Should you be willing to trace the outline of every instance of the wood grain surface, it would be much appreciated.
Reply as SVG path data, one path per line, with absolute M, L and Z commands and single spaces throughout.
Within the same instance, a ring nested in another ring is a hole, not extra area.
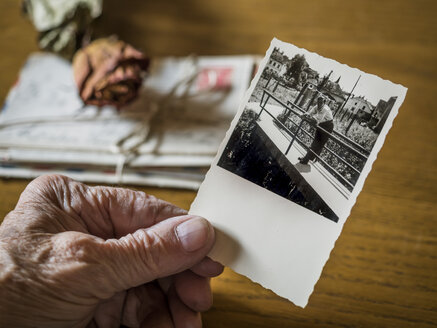
M 236 0 L 205 1 L 199 0 L 172 1 L 132 0 L 125 1 L 105 0 L 104 14 L 96 24 L 95 30 L 98 35 L 116 34 L 152 55 L 215 55 L 265 53 L 273 36 L 283 40 L 409 87 L 406 99 L 369 176 L 306 308 L 302 309 L 229 270 L 213 281 L 214 307 L 204 315 L 204 327 L 437 327 L 437 196 L 436 147 L 437 119 L 437 1 L 408 1 L 346 1 Z M 19 14 L 19 0 L 0 0 L 0 99 L 4 99 L 21 66 L 30 52 L 37 50 L 35 32 L 31 24 Z M 12 209 L 28 181 L 0 179 L 0 218 Z M 137 188 L 187 208 L 195 197 L 194 192 L 152 188 Z M 285 255 L 287 250 L 277 250 Z

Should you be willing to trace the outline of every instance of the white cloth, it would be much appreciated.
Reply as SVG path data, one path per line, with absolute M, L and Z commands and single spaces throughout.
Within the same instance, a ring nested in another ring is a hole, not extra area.
M 72 58 L 77 49 L 83 46 L 84 41 L 89 39 L 91 35 L 90 25 L 93 20 L 101 14 L 103 0 L 24 0 L 23 5 L 23 9 L 35 26 L 39 33 L 38 41 L 40 48 L 49 51 L 54 52 L 68 59 Z
M 323 109 L 319 110 L 317 105 L 313 106 L 311 110 L 307 112 L 307 114 L 315 119 L 316 119 L 317 123 L 319 124 L 324 122 L 333 120 L 333 115 L 331 110 L 329 106 L 325 104 L 322 108 Z
M 73 16 L 74 12 L 78 6 L 84 6 L 88 8 L 90 13 L 91 18 L 95 18 L 101 15 L 102 11 L 102 6 L 103 0 L 25 0 L 23 4 L 25 9 L 36 28 L 40 32 L 49 30 L 58 26 Z

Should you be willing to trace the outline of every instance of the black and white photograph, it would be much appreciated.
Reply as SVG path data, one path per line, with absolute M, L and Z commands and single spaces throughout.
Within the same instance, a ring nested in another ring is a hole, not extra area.
M 210 218 L 219 232 L 217 244 L 210 255 L 214 258 L 301 306 L 306 305 L 315 285 L 372 167 L 406 95 L 407 89 L 403 86 L 321 56 L 277 39 L 273 39 L 242 102 L 214 161 L 189 212 Z
M 219 160 L 217 165 L 235 174 L 335 222 L 339 220 L 339 212 L 349 199 L 363 170 L 371 152 L 398 98 L 396 91 L 391 84 L 373 75 L 368 74 L 302 49 L 274 47 L 269 57 Z

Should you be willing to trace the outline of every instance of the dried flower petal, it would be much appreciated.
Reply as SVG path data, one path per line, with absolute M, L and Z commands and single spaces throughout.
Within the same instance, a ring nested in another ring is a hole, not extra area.
M 87 47 L 78 51 L 73 59 L 73 69 L 74 77 L 80 93 L 81 97 L 86 104 L 91 104 L 101 106 L 110 104 L 119 108 L 135 99 L 138 93 L 145 72 L 149 64 L 149 60 L 139 51 L 122 41 L 112 38 L 106 38 L 94 41 Z

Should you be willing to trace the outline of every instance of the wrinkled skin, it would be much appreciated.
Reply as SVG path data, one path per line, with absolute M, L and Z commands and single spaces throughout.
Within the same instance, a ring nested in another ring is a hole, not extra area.
M 171 204 L 142 193 L 125 189 L 105 187 L 90 187 L 62 176 L 43 176 L 30 183 L 22 194 L 15 209 L 8 214 L 0 228 L 0 327 L 118 327 L 122 324 L 131 327 L 201 327 L 200 312 L 208 309 L 212 305 L 212 300 L 209 278 L 222 272 L 223 266 L 206 257 L 214 242 L 214 231 L 211 225 L 204 219 L 187 215 L 185 211 Z M 188 222 L 198 228 L 189 238 L 190 247 L 187 251 L 177 227 Z

